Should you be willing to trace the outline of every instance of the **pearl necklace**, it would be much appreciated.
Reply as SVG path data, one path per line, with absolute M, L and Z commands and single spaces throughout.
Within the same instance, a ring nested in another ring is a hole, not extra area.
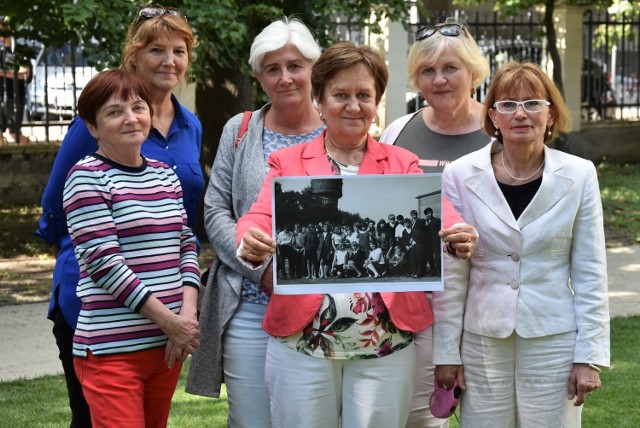
M 531 175 L 527 177 L 522 178 L 513 176 L 506 167 L 503 154 L 505 150 L 501 151 L 501 160 L 503 168 L 509 177 L 514 180 L 519 181 L 525 181 L 529 180 L 538 174 L 545 164 L 545 163 L 544 159 L 543 161 L 539 168 Z

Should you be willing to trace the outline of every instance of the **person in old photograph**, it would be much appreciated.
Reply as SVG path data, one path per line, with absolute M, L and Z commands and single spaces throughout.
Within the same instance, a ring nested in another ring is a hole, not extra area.
M 411 243 L 410 256 L 411 274 L 413 278 L 423 278 L 426 274 L 426 268 L 428 261 L 428 256 L 433 253 L 432 246 L 433 243 L 424 218 L 419 218 L 417 210 L 411 210 L 410 215 L 411 220 L 410 231 Z
M 389 259 L 387 271 L 387 276 L 395 277 L 396 276 L 405 276 L 409 270 L 409 263 L 405 252 L 402 246 L 398 245 L 391 249 L 393 253 Z
M 345 240 L 346 239 L 343 227 L 338 224 L 335 224 L 332 228 L 332 248 L 334 252 L 338 249 L 340 244 L 342 244 Z
M 365 261 L 364 267 L 369 271 L 369 276 L 374 278 L 378 278 L 384 275 L 386 270 L 386 263 L 385 256 L 382 250 L 375 241 L 371 241 L 369 244 L 370 251 Z
M 389 233 L 385 227 L 380 233 L 377 239 L 378 246 L 380 247 L 385 258 L 385 261 L 389 259 L 391 255 L 393 247 L 393 243 L 389 235 Z
M 294 226 L 294 238 L 292 242 L 293 250 L 292 259 L 293 257 L 293 271 L 292 278 L 299 279 L 305 276 L 305 272 L 304 247 L 304 240 L 307 232 L 305 227 L 304 229 L 298 222 Z
M 318 259 L 319 271 L 318 278 L 328 278 L 330 275 L 331 265 L 333 261 L 333 249 L 331 225 L 327 222 L 322 225 L 322 230 L 319 236 L 319 246 Z
M 341 242 L 337 247 L 334 253 L 334 258 L 332 266 L 332 275 L 336 278 L 344 278 L 346 274 L 345 267 L 347 260 L 349 252 L 345 243 Z
M 316 226 L 312 224 L 309 224 L 307 232 L 304 238 L 304 254 L 306 265 L 307 273 L 305 277 L 307 279 L 316 279 L 318 266 L 317 259 L 317 254 L 320 243 L 319 237 L 315 230 Z
M 294 235 L 290 225 L 285 225 L 281 231 L 277 235 L 277 248 L 278 252 L 277 257 L 277 272 L 278 278 L 285 279 L 293 277 L 294 269 Z
M 427 262 L 429 267 L 427 272 L 428 276 L 441 276 L 441 250 L 440 239 L 438 233 L 441 228 L 441 222 L 440 218 L 436 217 L 431 207 L 424 208 L 425 221 L 431 241 L 430 252 L 427 253 Z
M 350 248 L 347 255 L 346 259 L 345 268 L 347 276 L 354 276 L 359 278 L 364 276 L 365 268 L 365 261 L 367 256 L 364 250 L 362 249 L 357 241 L 350 242 Z

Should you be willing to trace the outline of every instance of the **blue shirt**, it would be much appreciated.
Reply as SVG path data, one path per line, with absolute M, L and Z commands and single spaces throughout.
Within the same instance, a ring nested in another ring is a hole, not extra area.
M 76 295 L 76 289 L 79 279 L 79 269 L 67 227 L 63 206 L 63 190 L 67 175 L 73 166 L 81 159 L 98 149 L 97 142 L 90 134 L 83 120 L 77 117 L 70 124 L 56 157 L 42 200 L 43 213 L 36 234 L 48 244 L 59 246 L 59 252 L 54 270 L 52 296 L 49 308 L 49 318 L 57 302 L 69 326 L 75 329 L 80 307 L 80 301 Z M 183 200 L 188 219 L 187 223 L 193 230 L 196 222 L 199 202 L 204 186 L 204 177 L 199 163 L 202 135 L 202 128 L 199 120 L 195 115 L 179 104 L 176 98 L 172 95 L 172 101 L 175 108 L 175 115 L 166 139 L 154 127 L 142 147 L 142 154 L 146 157 L 164 162 L 178 175 L 183 191 Z

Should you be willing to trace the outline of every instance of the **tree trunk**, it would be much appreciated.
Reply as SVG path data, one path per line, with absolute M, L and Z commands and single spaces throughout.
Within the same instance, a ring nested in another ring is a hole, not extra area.
M 555 0 L 545 0 L 545 7 L 544 22 L 548 44 L 547 49 L 554 65 L 553 70 L 553 79 L 564 98 L 564 93 L 562 77 L 562 66 L 557 44 L 557 37 L 554 25 L 553 14 L 554 12 Z
M 209 177 L 223 128 L 227 121 L 236 114 L 246 110 L 254 110 L 254 97 L 251 75 L 237 72 L 241 69 L 240 62 L 229 68 L 223 68 L 213 63 L 211 64 L 213 77 L 204 84 L 199 84 L 196 88 L 196 112 L 203 126 L 202 147 L 200 161 L 205 178 L 205 190 L 208 183 Z M 206 239 L 203 225 L 202 210 L 200 210 L 196 228 L 197 234 L 202 240 Z

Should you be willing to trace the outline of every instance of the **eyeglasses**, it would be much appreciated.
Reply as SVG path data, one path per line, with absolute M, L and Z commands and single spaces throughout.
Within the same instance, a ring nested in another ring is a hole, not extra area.
M 462 33 L 466 35 L 466 31 L 462 25 L 453 23 L 444 23 L 433 26 L 428 26 L 420 28 L 416 33 L 415 37 L 416 41 L 420 41 L 430 37 L 437 32 L 445 36 L 453 37 L 457 37 Z
M 535 113 L 543 111 L 545 107 L 551 105 L 549 101 L 542 99 L 529 99 L 531 100 L 519 101 L 498 101 L 494 103 L 494 108 L 496 108 L 499 113 L 508 114 L 512 114 L 516 112 L 519 106 L 522 106 L 525 112 L 531 113 Z
M 186 16 L 179 11 L 178 9 L 169 7 L 168 8 L 160 6 L 149 6 L 143 8 L 139 11 L 138 16 L 136 20 L 133 25 L 135 26 L 139 24 L 143 20 L 160 17 L 166 14 L 172 15 L 178 17 L 182 19 L 186 22 L 187 20 Z

